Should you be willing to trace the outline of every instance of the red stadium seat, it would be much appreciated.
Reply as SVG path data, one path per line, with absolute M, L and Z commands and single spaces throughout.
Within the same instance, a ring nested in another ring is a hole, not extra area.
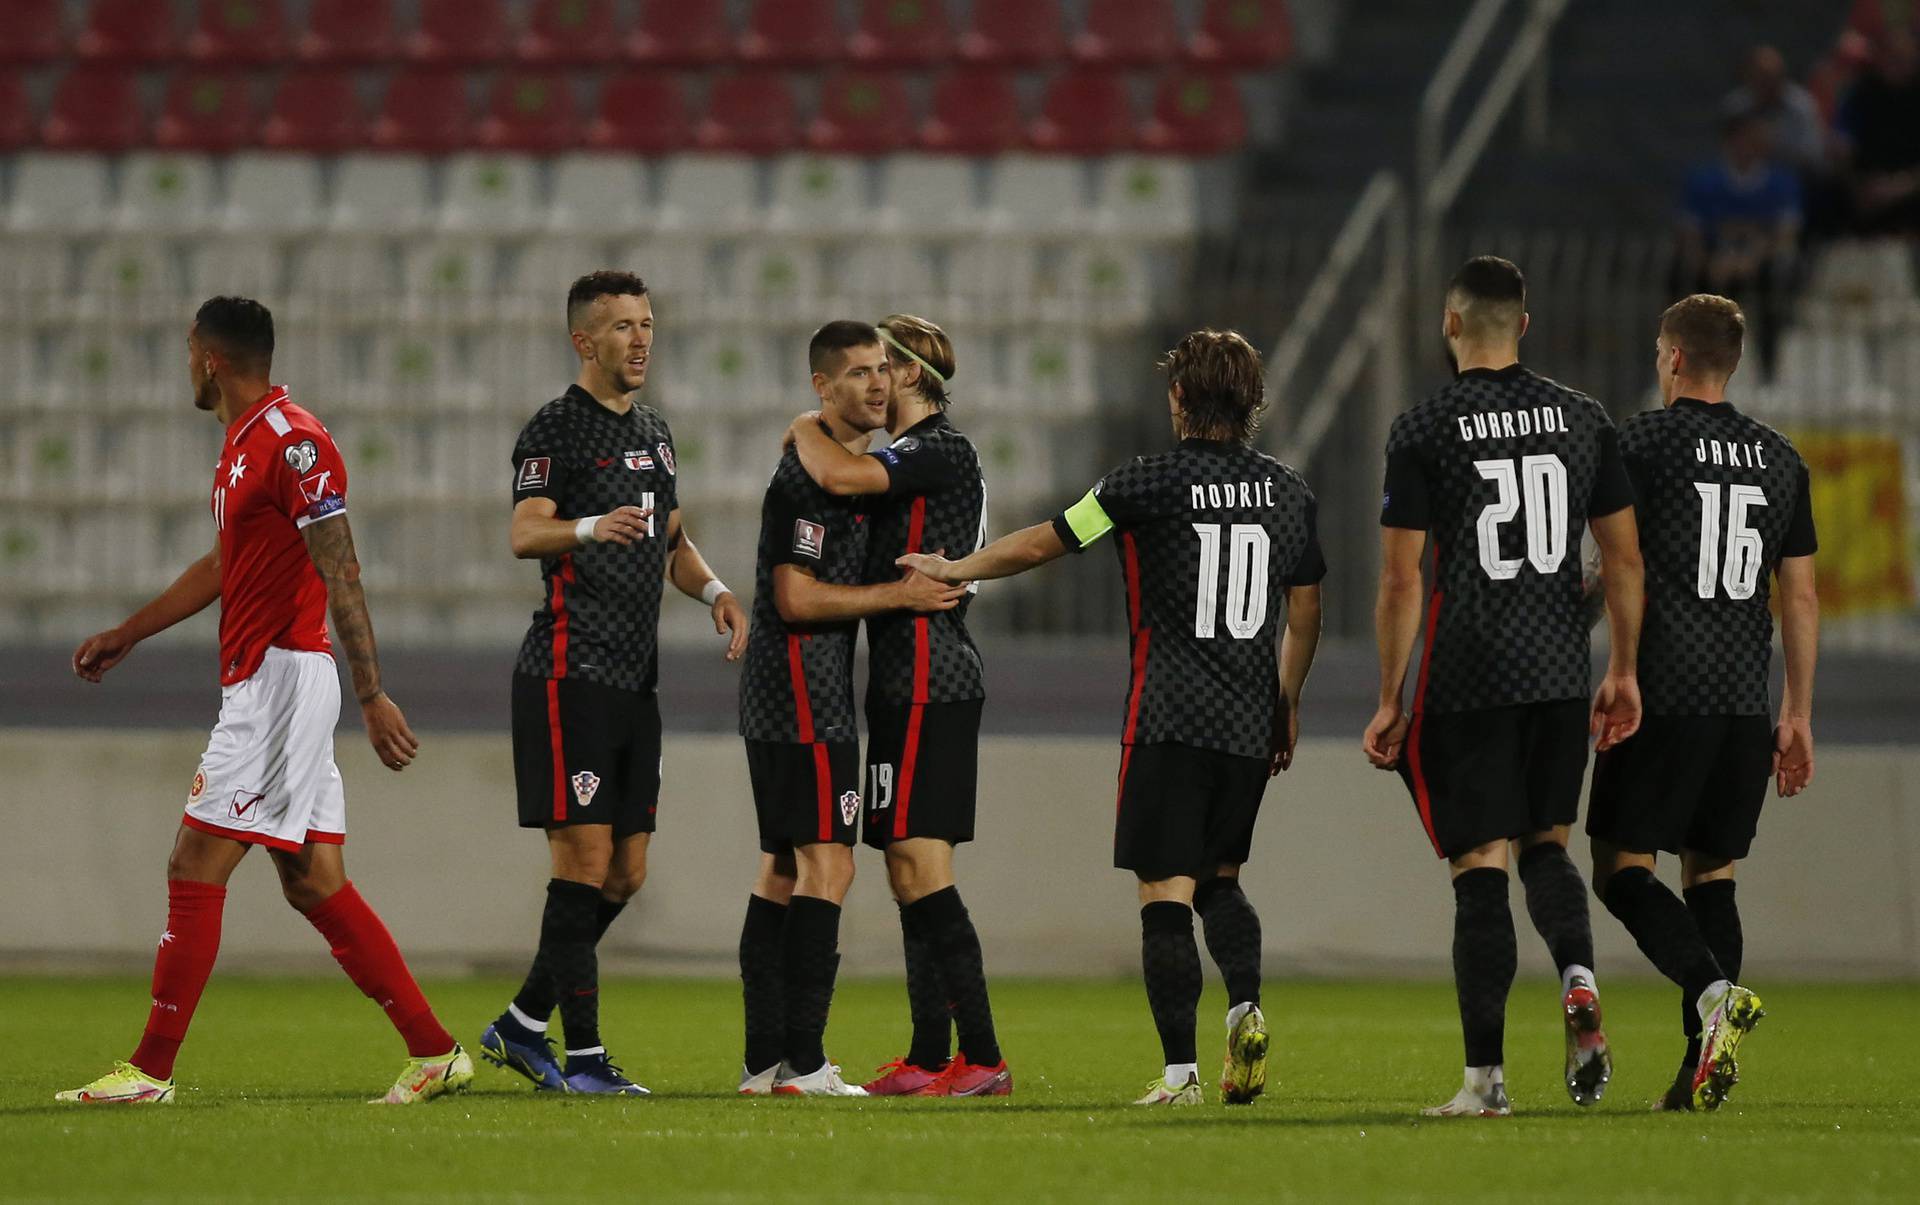
M 838 24 L 836 0 L 755 0 L 738 43 L 738 56 L 743 62 L 763 66 L 814 67 L 838 60 L 844 51 L 845 42 Z
M 260 135 L 262 145 L 276 149 L 322 154 L 339 153 L 363 145 L 368 131 L 352 73 L 342 70 L 309 69 L 292 72 L 281 80 Z
M 466 66 L 497 62 L 507 57 L 511 42 L 506 10 L 502 0 L 420 0 L 418 25 L 405 41 L 405 56 L 413 62 L 438 66 Z
M 6 21 L 0 23 L 0 63 L 15 64 L 41 63 L 58 58 L 65 48 L 61 0 L 12 0 L 7 7 Z
M 0 152 L 18 150 L 34 143 L 33 115 L 22 77 L 17 73 L 0 74 Z
M 123 63 L 157 63 L 173 59 L 178 48 L 177 29 L 172 5 L 151 0 L 94 0 L 74 44 L 74 52 L 81 60 Z
M 493 84 L 488 110 L 478 126 L 477 140 L 483 147 L 539 154 L 551 154 L 579 144 L 581 132 L 569 77 L 558 72 L 504 72 Z
M 621 54 L 621 40 L 612 0 L 538 0 L 529 19 L 527 27 L 516 43 L 515 56 L 521 63 L 556 66 L 585 63 L 606 64 Z
M 1243 144 L 1247 135 L 1247 120 L 1240 91 L 1233 78 L 1227 74 L 1177 69 L 1163 76 L 1157 85 L 1152 116 L 1141 132 L 1141 146 L 1150 151 L 1182 155 L 1213 155 L 1235 150 Z
M 281 61 L 288 56 L 289 41 L 284 12 L 278 0 L 200 0 L 195 26 L 188 35 L 185 46 L 188 57 L 211 66 L 264 65 Z
M 915 127 L 911 98 L 904 83 L 898 74 L 881 72 L 860 74 L 834 73 L 822 82 L 819 110 L 807 133 L 808 146 L 825 153 L 879 155 L 907 149 L 914 141 Z
M 295 49 L 298 58 L 307 63 L 341 64 L 387 63 L 397 57 L 399 38 L 393 11 L 393 0 L 312 0 L 307 27 L 296 40 Z
M 1172 0 L 1090 0 L 1085 26 L 1072 42 L 1073 58 L 1086 64 L 1123 67 L 1146 66 L 1167 63 L 1178 56 L 1180 45 L 1179 25 Z
M 1076 69 L 1056 77 L 1048 85 L 1040 116 L 1029 129 L 1029 139 L 1033 148 L 1052 153 L 1079 155 L 1101 155 L 1130 148 L 1136 140 L 1136 125 L 1125 83 L 1116 73 L 1094 69 Z
M 113 67 L 81 66 L 69 71 L 57 84 L 41 133 L 41 142 L 50 149 L 105 152 L 125 151 L 143 143 L 147 130 L 134 73 Z
M 154 130 L 154 142 L 162 148 L 217 153 L 227 152 L 253 143 L 256 132 L 256 117 L 248 78 L 238 73 L 207 70 L 176 71 L 169 81 L 165 100 Z
M 1067 46 L 1057 0 L 973 0 L 971 25 L 959 37 L 958 52 L 963 59 L 973 63 L 1013 67 L 1046 65 L 1065 59 Z
M 1197 27 L 1187 46 L 1188 57 L 1194 62 L 1237 70 L 1255 70 L 1276 65 L 1290 58 L 1293 47 L 1293 34 L 1290 16 L 1284 0 L 1207 0 Z
M 1026 146 L 1026 123 L 1011 74 L 998 69 L 958 69 L 939 78 L 934 87 L 930 114 L 919 130 L 919 146 L 928 151 L 957 154 L 994 155 Z
M 417 70 L 394 75 L 372 129 L 371 143 L 376 149 L 428 153 L 446 153 L 468 145 L 469 110 L 465 77 L 452 71 Z
M 799 143 L 795 99 L 786 77 L 775 73 L 758 72 L 725 76 L 715 81 L 710 93 L 707 114 L 698 127 L 695 141 L 699 149 L 761 155 L 775 154 L 791 149 Z
M 725 0 L 644 0 L 640 15 L 626 43 L 626 58 L 637 64 L 668 67 L 708 67 L 731 59 L 734 52 L 735 35 L 727 16 Z
M 856 61 L 893 66 L 928 66 L 947 62 L 954 53 L 954 34 L 944 0 L 863 0 L 858 25 L 849 42 L 849 52 Z
M 647 71 L 618 76 L 608 81 L 601 89 L 598 112 L 588 127 L 584 141 L 591 148 L 645 155 L 665 155 L 688 148 L 694 139 L 682 81 L 672 73 Z

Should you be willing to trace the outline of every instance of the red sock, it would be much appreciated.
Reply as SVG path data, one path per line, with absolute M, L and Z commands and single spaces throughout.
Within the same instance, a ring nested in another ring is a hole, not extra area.
M 349 882 L 306 916 L 329 943 L 333 955 L 356 987 L 383 1007 L 414 1058 L 447 1054 L 457 1043 L 438 1022 L 385 925 Z
M 158 946 L 151 986 L 152 1006 L 143 1036 L 130 1061 L 146 1074 L 164 1080 L 172 1077 L 175 1059 L 217 957 L 226 890 L 225 886 L 184 880 L 168 880 L 169 907 L 167 925 Z

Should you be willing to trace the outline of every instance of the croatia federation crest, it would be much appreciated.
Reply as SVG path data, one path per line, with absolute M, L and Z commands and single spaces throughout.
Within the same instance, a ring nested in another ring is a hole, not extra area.
M 656 447 L 661 463 L 669 475 L 676 475 L 677 471 L 673 448 L 665 441 L 657 443 Z
M 571 775 L 570 780 L 576 799 L 582 808 L 590 805 L 601 781 L 600 777 L 593 772 L 584 770 Z
M 855 822 L 860 810 L 860 796 L 855 790 L 848 790 L 840 795 L 838 800 L 840 813 L 844 824 L 851 825 Z

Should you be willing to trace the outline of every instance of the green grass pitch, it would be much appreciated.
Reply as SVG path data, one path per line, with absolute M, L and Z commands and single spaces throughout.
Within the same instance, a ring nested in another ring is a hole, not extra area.
M 474 1092 L 416 1109 L 377 1109 L 362 1102 L 389 1084 L 404 1055 L 379 1014 L 344 981 L 214 977 L 180 1062 L 180 1102 L 158 1109 L 56 1107 L 51 1093 L 87 1081 L 129 1050 L 145 1011 L 142 979 L 0 979 L 0 1010 L 12 1039 L 0 1093 L 0 1198 L 549 1200 L 622 1195 L 635 1200 L 1095 1200 L 1445 1198 L 1489 1200 L 1911 1199 L 1920 1146 L 1909 986 L 1759 984 L 1771 1014 L 1744 1048 L 1745 1080 L 1718 1115 L 1649 1115 L 1648 1103 L 1668 1082 L 1680 1047 L 1674 990 L 1648 981 L 1605 985 L 1617 1076 L 1599 1108 L 1576 1110 L 1558 1084 L 1561 1055 L 1554 984 L 1520 982 L 1510 1005 L 1507 1066 L 1516 1115 L 1508 1120 L 1427 1121 L 1415 1114 L 1458 1086 L 1459 1043 L 1450 984 L 1270 983 L 1266 1003 L 1275 1043 L 1267 1095 L 1247 1109 L 1220 1106 L 1211 1074 L 1206 1108 L 1145 1110 L 1127 1106 L 1159 1066 L 1143 992 L 1135 982 L 997 982 L 994 999 L 1017 1087 L 1011 1099 L 971 1101 L 737 1099 L 732 1093 L 738 1066 L 738 988 L 730 981 L 609 982 L 603 992 L 604 1031 L 615 1054 L 659 1095 L 646 1101 L 535 1097 L 521 1080 L 483 1065 Z M 828 1050 L 854 1077 L 905 1047 L 904 989 L 884 980 L 841 985 Z M 428 984 L 440 1013 L 469 1044 L 512 990 L 503 980 L 461 979 Z M 1217 1075 L 1223 1002 L 1212 985 L 1202 1012 L 1201 1067 Z

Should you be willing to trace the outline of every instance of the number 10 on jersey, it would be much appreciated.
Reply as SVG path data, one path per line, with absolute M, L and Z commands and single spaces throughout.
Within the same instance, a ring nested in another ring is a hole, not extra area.
M 1227 568 L 1225 625 L 1230 636 L 1242 640 L 1255 638 L 1264 624 L 1268 605 L 1268 567 L 1272 541 L 1263 526 L 1256 524 L 1232 524 L 1226 528 Z M 1196 594 L 1195 637 L 1205 639 L 1215 638 L 1222 553 L 1222 524 L 1194 523 L 1193 528 L 1200 540 L 1200 561 Z

